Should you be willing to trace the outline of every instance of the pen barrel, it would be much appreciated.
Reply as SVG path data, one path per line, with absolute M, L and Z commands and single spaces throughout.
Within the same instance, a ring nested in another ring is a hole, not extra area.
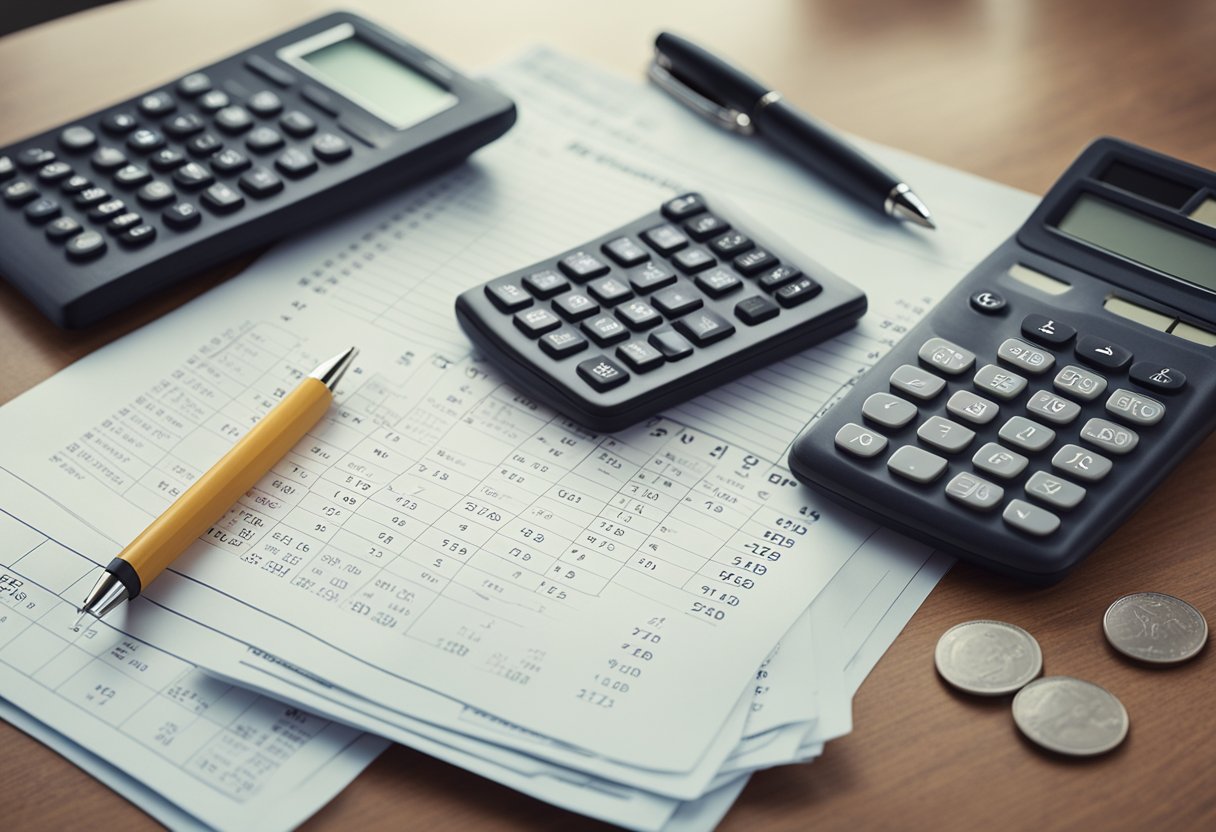
M 260 420 L 217 462 L 117 556 L 134 568 L 143 589 L 215 522 L 310 430 L 324 414 L 332 401 L 332 393 L 325 384 L 314 378 L 307 378 Z
M 795 108 L 779 100 L 756 111 L 752 117 L 759 134 L 808 169 L 865 204 L 882 209 L 887 196 L 900 180 L 848 145 L 831 131 Z

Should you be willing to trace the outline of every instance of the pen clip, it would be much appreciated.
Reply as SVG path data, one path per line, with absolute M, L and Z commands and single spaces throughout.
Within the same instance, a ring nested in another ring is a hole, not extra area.
M 725 130 L 747 136 L 754 134 L 755 128 L 748 113 L 726 107 L 698 93 L 674 75 L 664 63 L 669 63 L 663 53 L 656 53 L 656 57 L 648 69 L 648 77 L 658 86 L 694 112 Z

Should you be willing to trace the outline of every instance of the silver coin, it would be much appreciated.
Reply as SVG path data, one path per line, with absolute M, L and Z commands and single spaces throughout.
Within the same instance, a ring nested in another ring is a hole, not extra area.
M 1204 646 L 1208 637 L 1208 626 L 1203 614 L 1186 602 L 1169 595 L 1151 592 L 1142 592 L 1125 596 L 1115 601 L 1104 614 L 1103 627 L 1107 639 L 1116 650 L 1132 658 L 1151 663 L 1170 664 L 1184 662 L 1195 656 Z
M 1028 684 L 1015 695 L 1012 704 L 1013 718 L 1020 731 L 1030 740 L 1040 746 L 1059 753 L 1074 756 L 1087 756 L 1105 753 L 1118 746 L 1126 736 L 1129 726 L 1129 718 L 1121 702 L 1105 689 L 1095 684 L 1067 676 L 1047 676 Z
M 935 652 L 935 664 L 940 675 L 955 688 L 974 694 L 994 696 L 1015 692 L 1039 675 L 1042 669 L 1042 653 L 1036 640 L 1024 629 L 1004 622 L 989 620 L 975 620 L 956 625 L 945 632 L 938 641 Z

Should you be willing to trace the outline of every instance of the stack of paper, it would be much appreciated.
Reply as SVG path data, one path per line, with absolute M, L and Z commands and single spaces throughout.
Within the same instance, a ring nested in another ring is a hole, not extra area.
M 272 252 L 225 286 L 87 358 L 0 410 L 0 432 L 23 439 L 0 450 L 2 601 L 17 614 L 0 619 L 0 688 L 16 721 L 116 784 L 129 775 L 209 826 L 288 825 L 299 818 L 211 812 L 198 772 L 248 804 L 310 788 L 309 812 L 328 796 L 308 778 L 354 776 L 335 749 L 378 747 L 338 724 L 398 741 L 560 806 L 638 830 L 711 828 L 756 769 L 812 759 L 849 728 L 851 695 L 950 562 L 830 505 L 796 483 L 781 462 L 798 430 L 837 400 L 968 267 L 1007 235 L 1033 204 L 1028 196 L 880 149 L 938 212 L 943 231 L 929 238 L 848 207 L 788 163 L 708 128 L 648 88 L 605 77 L 549 52 L 535 52 L 492 76 L 521 106 L 519 127 L 459 170 Z M 592 435 L 528 399 L 473 355 L 453 321 L 452 300 L 462 289 L 582 242 L 688 189 L 726 195 L 763 226 L 867 290 L 871 311 L 854 331 L 614 436 Z M 64 608 L 84 594 L 96 571 L 250 427 L 318 359 L 355 343 L 363 353 L 338 392 L 338 408 L 139 600 L 111 619 L 74 631 Z M 49 642 L 65 658 L 39 664 Z M 327 748 L 331 762 L 295 763 Z M 150 808 L 147 791 L 123 791 Z

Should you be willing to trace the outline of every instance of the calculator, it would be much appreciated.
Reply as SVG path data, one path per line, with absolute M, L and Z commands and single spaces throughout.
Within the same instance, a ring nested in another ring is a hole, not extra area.
M 458 320 L 474 344 L 523 392 L 592 430 L 609 431 L 620 429 L 852 327 L 867 307 L 863 292 L 806 258 L 796 257 L 692 192 L 667 201 L 659 209 L 587 243 L 464 292 L 455 301 Z
M 207 267 L 319 221 L 334 218 L 460 160 L 508 130 L 516 118 L 513 102 L 496 90 L 467 78 L 414 46 L 355 14 L 327 15 L 176 80 L 0 150 L 0 273 L 60 327 L 82 327 Z
M 1117 528 L 1167 475 L 1216 425 L 1216 174 L 1120 140 L 1105 138 L 1091 144 L 1059 179 L 1022 227 L 980 264 L 834 407 L 796 440 L 788 461 L 797 478 L 871 518 L 966 560 L 1030 581 L 1045 583 L 1060 579 Z

